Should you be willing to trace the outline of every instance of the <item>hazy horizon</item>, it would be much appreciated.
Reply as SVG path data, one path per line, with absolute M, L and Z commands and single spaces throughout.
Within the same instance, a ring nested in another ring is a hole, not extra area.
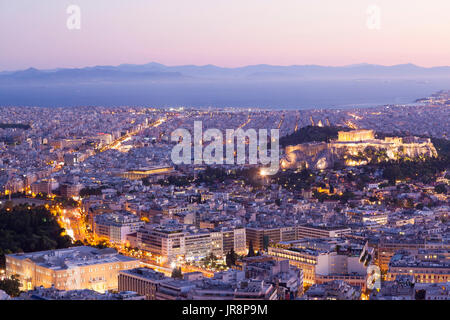
M 270 0 L 190 0 L 151 0 L 58 0 L 0 0 L 0 105 L 33 105 L 52 106 L 98 105 L 217 106 L 234 106 L 280 108 L 330 108 L 353 105 L 408 104 L 419 98 L 450 87 L 450 29 L 448 25 L 449 0 L 438 0 L 428 3 L 418 0 L 319 0 L 315 1 L 289 0 L 282 1 Z
M 99 65 L 142 64 L 154 61 L 170 66 L 189 65 L 213 65 L 225 67 L 235 67 L 264 64 L 285 66 L 302 65 L 340 66 L 368 63 L 388 66 L 409 63 L 425 67 L 450 65 L 450 30 L 448 23 L 449 1 L 436 0 L 431 3 L 421 1 L 349 0 L 338 2 L 331 0 L 306 1 L 294 0 L 278 1 L 272 0 L 222 1 L 196 0 L 188 1 L 101 0 L 93 1 L 86 0 L 68 1 L 0 0 L 0 71 L 22 70 L 32 67 L 37 69 L 74 68 Z M 73 30 L 67 28 L 67 21 L 71 14 L 66 11 L 74 4 L 80 8 L 80 28 Z
M 70 67 L 66 66 L 57 66 L 50 68 L 38 68 L 31 65 L 24 68 L 12 70 L 0 70 L 0 73 L 23 71 L 30 69 L 34 69 L 42 71 L 51 71 L 61 69 L 79 69 L 101 67 L 118 67 L 126 65 L 135 66 L 143 66 L 151 64 L 159 64 L 168 67 L 184 67 L 188 66 L 199 67 L 206 67 L 211 66 L 226 69 L 237 69 L 249 67 L 265 66 L 282 67 L 310 67 L 308 66 L 331 68 L 341 68 L 359 66 L 375 66 L 386 67 L 405 66 L 409 65 L 425 69 L 442 68 L 450 67 L 450 65 L 443 65 L 425 66 L 407 62 L 389 65 L 390 64 L 379 64 L 367 62 L 355 63 L 351 64 L 335 65 L 306 64 L 292 64 L 288 65 L 274 64 L 263 63 L 255 64 L 241 65 L 230 67 L 211 63 L 199 64 L 166 64 L 156 61 L 148 61 L 150 62 L 136 63 L 127 62 L 116 64 L 106 65 L 108 64 L 83 65 Z

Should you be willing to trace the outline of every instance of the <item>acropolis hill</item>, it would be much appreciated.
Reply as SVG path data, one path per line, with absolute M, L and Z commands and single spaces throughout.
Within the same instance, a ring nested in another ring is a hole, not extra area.
M 285 151 L 285 156 L 280 163 L 282 168 L 303 168 L 324 169 L 331 166 L 336 162 L 340 162 L 348 166 L 364 165 L 373 160 L 382 161 L 406 158 L 413 159 L 427 157 L 437 157 L 437 152 L 433 144 L 430 139 L 411 136 L 402 138 L 400 137 L 385 137 L 383 140 L 375 138 L 375 134 L 373 130 L 355 130 L 351 131 L 339 131 L 337 140 L 329 142 L 319 142 L 305 143 L 297 145 L 286 146 Z

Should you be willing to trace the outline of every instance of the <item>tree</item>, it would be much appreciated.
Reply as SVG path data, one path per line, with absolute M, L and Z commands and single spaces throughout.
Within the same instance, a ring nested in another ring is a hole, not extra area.
M 85 197 L 93 195 L 102 195 L 102 188 L 91 188 L 87 187 L 80 190 L 80 197 L 84 198 Z
M 424 204 L 423 203 L 419 203 L 414 207 L 418 210 L 422 210 L 424 208 Z
M 387 167 L 383 172 L 383 177 L 388 180 L 391 184 L 396 182 L 394 181 L 396 180 L 403 177 L 401 170 L 399 166 L 393 165 L 394 166 Z
M 338 131 L 350 131 L 350 129 L 346 127 L 332 126 L 318 127 L 320 126 L 307 126 L 301 128 L 293 133 L 280 138 L 280 144 L 283 148 L 289 145 L 295 145 L 308 142 L 317 142 L 321 141 L 326 142 L 337 139 L 338 135 Z
M 218 258 L 214 255 L 215 254 L 211 252 L 205 259 L 206 261 L 211 262 L 218 260 L 216 259 Z
M 16 128 L 26 130 L 30 129 L 32 127 L 28 124 L 14 123 L 0 123 L 0 128 L 4 129 L 5 128 Z
M 183 277 L 183 276 L 182 272 L 181 267 L 175 267 L 172 271 L 171 277 L 175 279 L 182 279 Z
M 330 184 L 329 187 L 329 193 L 331 194 L 335 193 L 335 189 L 334 186 Z
M 4 208 L 0 209 L 0 268 L 4 268 L 5 264 L 5 254 L 24 252 L 30 252 L 66 248 L 72 245 L 72 241 L 70 237 L 66 235 L 62 235 L 64 230 L 59 225 L 56 217 L 51 214 L 44 206 L 30 207 L 27 205 L 22 205 L 11 208 Z
M 86 244 L 84 243 L 80 240 L 76 240 L 73 244 L 73 246 L 83 246 Z
M 347 190 L 342 194 L 341 198 L 341 202 L 343 203 L 347 203 L 350 200 L 354 199 L 355 197 L 354 193 L 348 190 Z
M 233 248 L 232 248 L 229 253 L 226 254 L 226 263 L 228 267 L 230 267 L 236 265 L 237 255 L 234 250 Z
M 13 201 L 7 200 L 4 204 L 3 208 L 9 210 L 7 209 L 11 210 L 12 209 L 14 205 Z
M 143 178 L 141 179 L 144 186 L 150 186 L 151 184 L 150 180 L 147 178 Z
M 99 241 L 94 247 L 100 249 L 104 249 L 109 247 L 109 242 L 107 240 L 103 239 Z
M 211 253 L 201 260 L 201 262 L 206 266 L 210 266 L 214 268 L 216 266 L 217 262 L 217 257 L 212 253 Z
M 440 185 L 436 185 L 434 188 L 434 189 L 436 193 L 445 194 L 447 190 L 446 189 L 445 185 L 443 184 L 438 184 Z
M 8 295 L 12 297 L 16 297 L 19 296 L 20 292 L 20 281 L 18 276 L 16 275 L 12 275 L 9 279 L 7 278 L 3 280 L 0 280 L 0 290 L 1 290 L 5 291 Z
M 249 247 L 249 251 L 247 257 L 251 257 L 255 256 L 254 248 L 253 247 L 253 242 L 254 241 L 250 240 Z
M 415 292 L 415 300 L 425 300 L 426 296 L 426 290 L 420 289 Z

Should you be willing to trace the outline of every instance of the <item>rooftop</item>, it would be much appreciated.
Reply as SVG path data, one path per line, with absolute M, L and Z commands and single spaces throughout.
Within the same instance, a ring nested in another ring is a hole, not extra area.
M 84 266 L 94 265 L 108 263 L 134 261 L 138 261 L 136 259 L 118 254 L 116 250 L 111 248 L 99 249 L 87 246 L 81 246 L 77 247 L 72 247 L 65 249 L 52 250 L 27 253 L 20 253 L 7 255 L 7 257 L 11 257 L 16 259 L 23 260 L 28 259 L 40 266 L 55 270 L 61 270 Z

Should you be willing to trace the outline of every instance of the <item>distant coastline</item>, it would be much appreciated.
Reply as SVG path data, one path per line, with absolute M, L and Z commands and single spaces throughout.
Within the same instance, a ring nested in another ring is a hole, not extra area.
M 362 65 L 339 67 L 307 66 L 274 66 L 262 65 L 237 68 L 223 68 L 210 65 L 206 66 L 182 66 L 170 67 L 154 63 L 143 65 L 100 66 L 77 69 L 38 70 L 33 68 L 15 72 L 0 72 L 0 106 L 48 106 L 65 107 L 86 105 L 99 106 L 121 106 L 128 105 L 160 107 L 192 106 L 197 108 L 214 107 L 232 107 L 299 110 L 310 109 L 362 108 L 390 104 L 413 104 L 417 99 L 428 96 L 434 92 L 450 88 L 450 67 L 424 68 L 409 64 L 393 66 Z

